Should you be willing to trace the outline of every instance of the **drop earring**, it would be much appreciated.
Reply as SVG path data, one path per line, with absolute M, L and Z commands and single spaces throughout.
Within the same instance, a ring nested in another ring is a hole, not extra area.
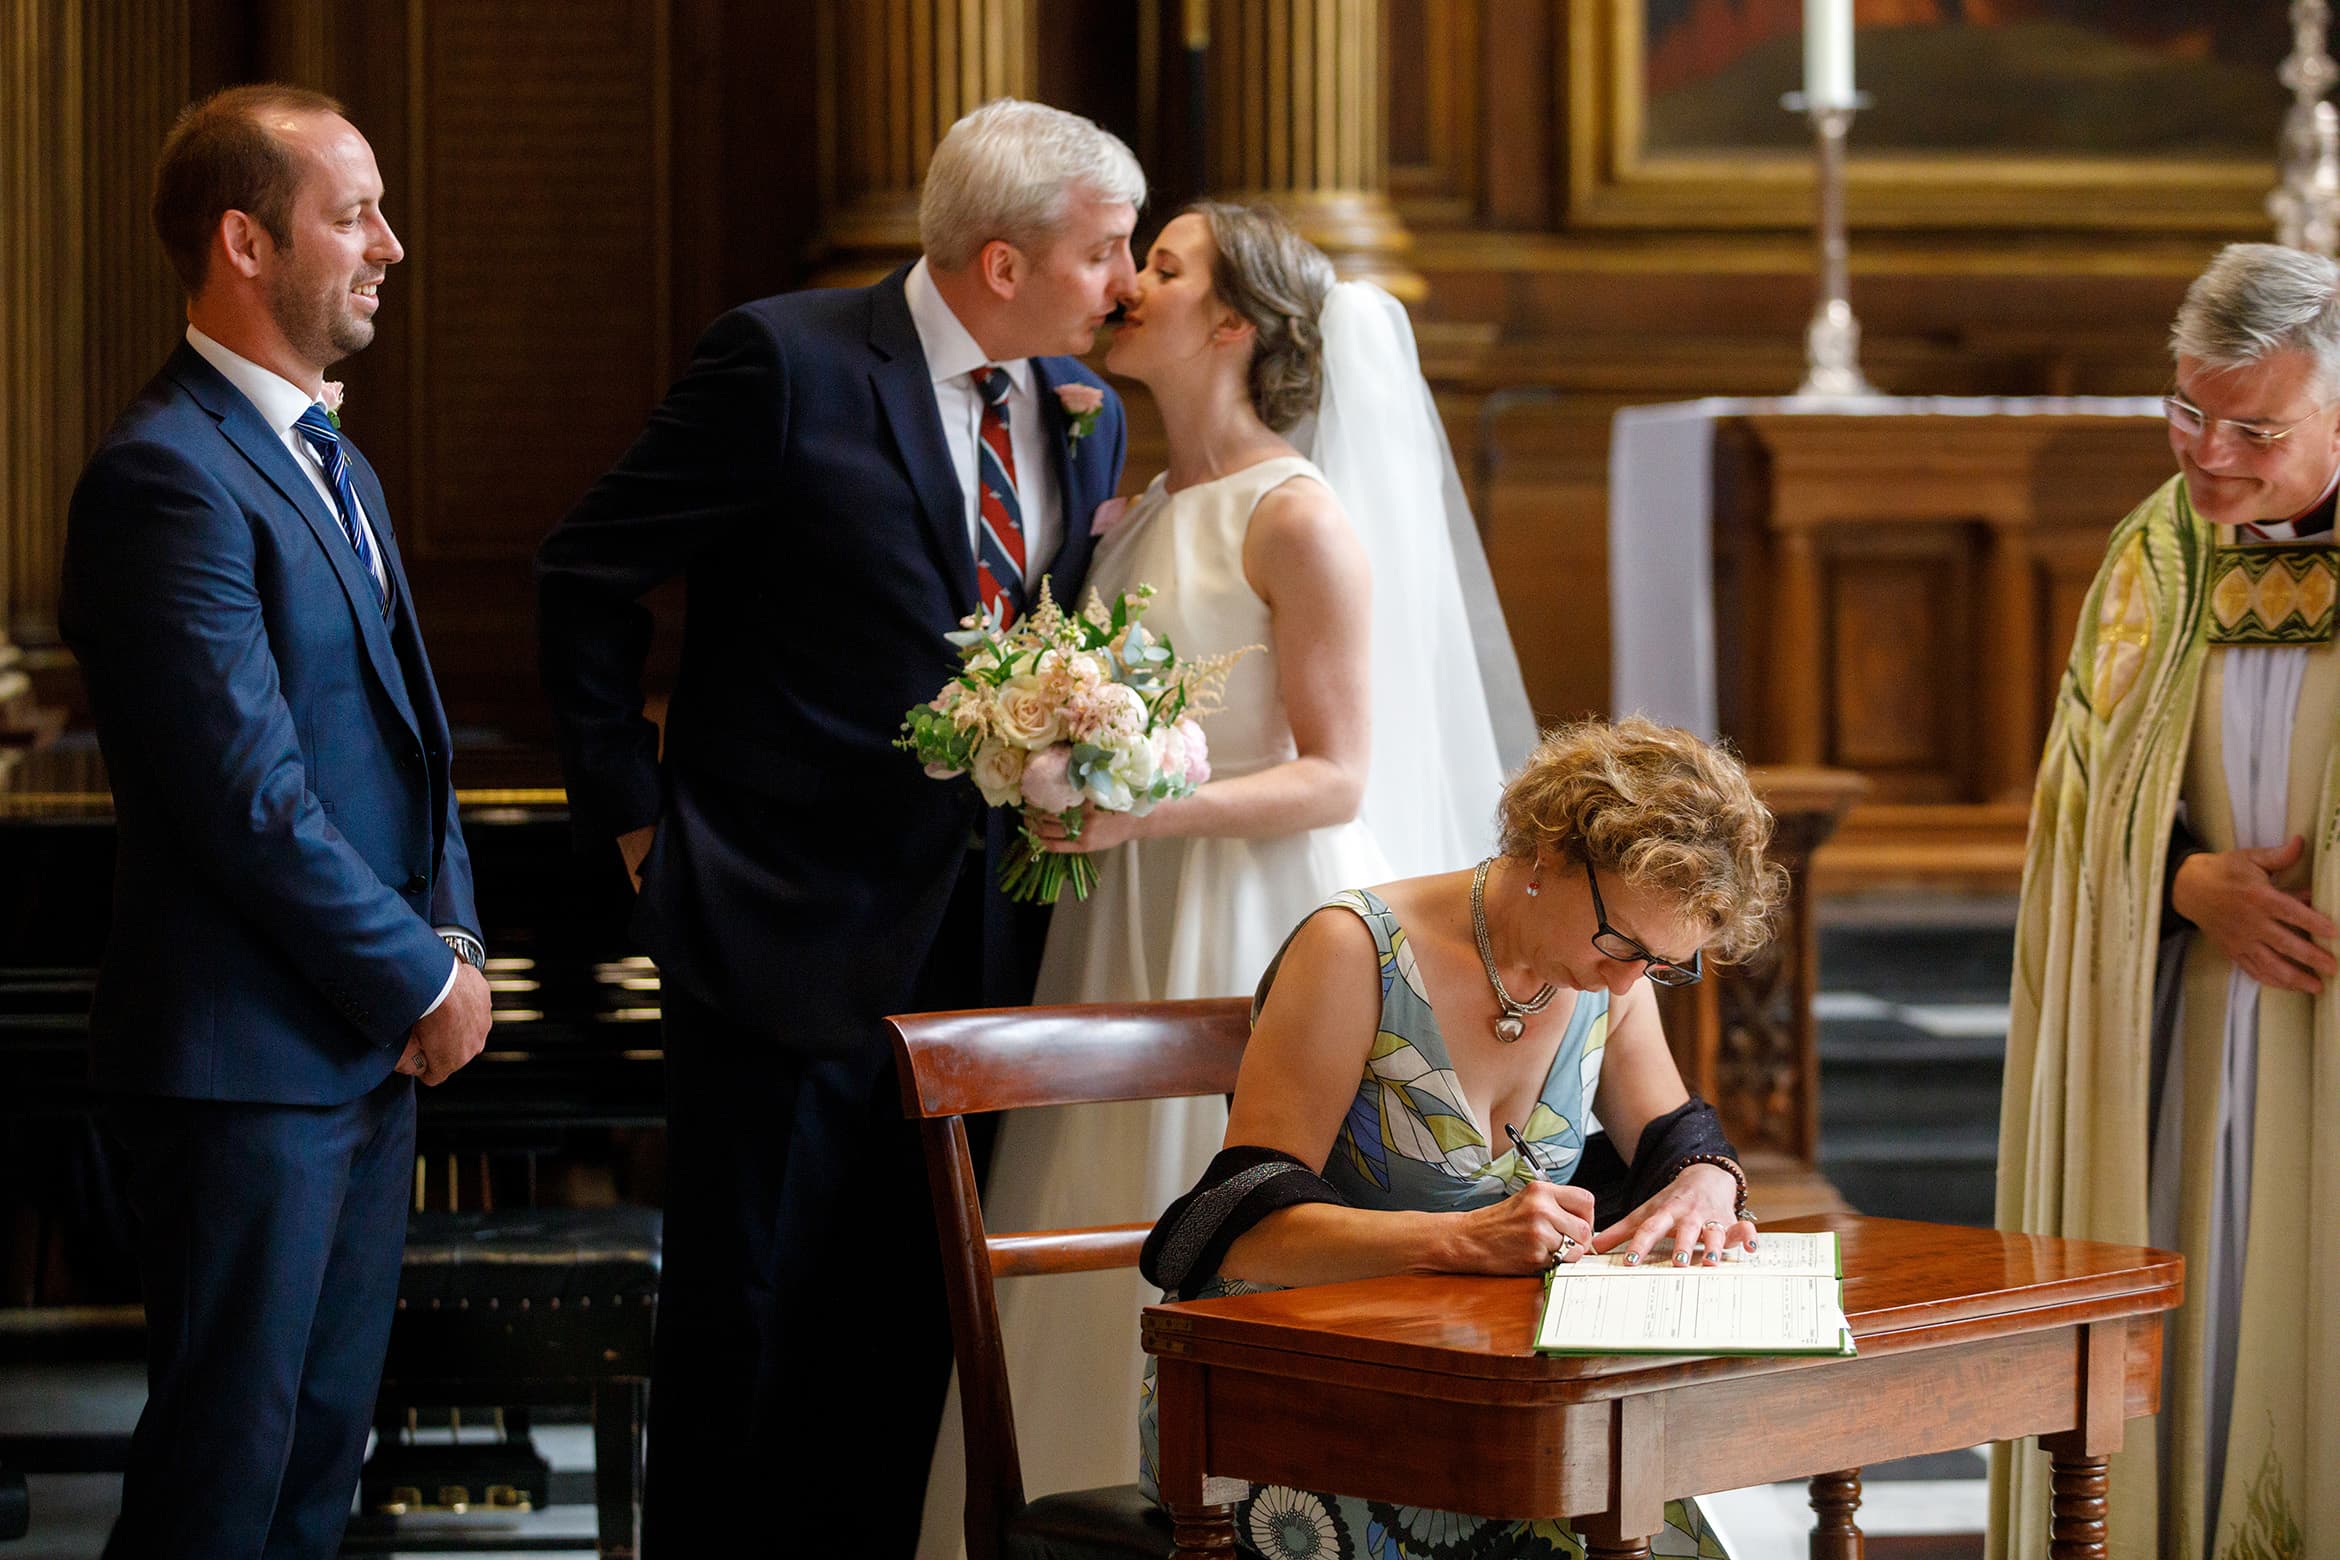
M 1532 877 L 1525 890 L 1528 897 L 1538 897 L 1540 893 L 1540 876 Z

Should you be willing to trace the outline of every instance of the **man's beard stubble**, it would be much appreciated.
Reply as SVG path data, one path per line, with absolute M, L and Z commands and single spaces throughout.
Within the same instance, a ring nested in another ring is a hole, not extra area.
M 315 294 L 304 291 L 296 277 L 287 273 L 278 277 L 271 295 L 271 311 L 290 346 L 321 370 L 363 350 L 375 337 L 374 321 L 356 316 L 345 303 L 350 294 L 347 283 L 336 285 L 331 293 Z

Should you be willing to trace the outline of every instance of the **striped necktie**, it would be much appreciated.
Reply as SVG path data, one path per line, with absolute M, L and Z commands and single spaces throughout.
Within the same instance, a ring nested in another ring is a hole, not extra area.
M 1005 626 L 1023 606 L 1026 557 L 1025 540 L 1007 404 L 1012 382 L 1004 370 L 989 366 L 973 372 L 970 377 L 983 403 L 977 459 L 980 496 L 977 558 L 979 591 L 983 607 Z
M 387 615 L 389 606 L 385 572 L 378 568 L 360 514 L 354 489 L 351 461 L 343 438 L 321 404 L 310 403 L 293 426 L 315 453 L 326 472 L 337 501 L 339 524 L 376 592 L 380 609 Z

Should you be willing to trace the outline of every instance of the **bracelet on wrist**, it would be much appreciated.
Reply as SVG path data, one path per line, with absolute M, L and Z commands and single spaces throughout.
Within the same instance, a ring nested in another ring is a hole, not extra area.
M 1733 1160 L 1727 1156 L 1715 1153 L 1700 1153 L 1686 1156 L 1677 1166 L 1674 1172 L 1675 1177 L 1692 1165 L 1708 1165 L 1722 1170 L 1732 1178 L 1735 1184 L 1734 1218 L 1743 1220 L 1750 1217 L 1748 1210 L 1748 1181 L 1743 1169 Z

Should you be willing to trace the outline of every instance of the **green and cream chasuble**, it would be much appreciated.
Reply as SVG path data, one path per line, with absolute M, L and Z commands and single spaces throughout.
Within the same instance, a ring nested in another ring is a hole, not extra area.
M 2110 1535 L 2115 1556 L 2220 1560 L 2340 1552 L 2340 1532 L 2340 1078 L 2340 988 L 2322 998 L 2260 990 L 2252 1046 L 2230 1047 L 2226 1031 L 2232 968 L 2201 935 L 2184 940 L 2183 1022 L 2167 1039 L 2170 1141 L 2154 1144 L 2155 981 L 2169 828 L 2183 799 L 2192 830 L 2214 851 L 2235 845 L 2225 702 L 2231 655 L 2290 653 L 2213 648 L 2248 617 L 2277 632 L 2253 642 L 2300 644 L 2299 621 L 2329 613 L 2316 574 L 2278 547 L 2241 569 L 2219 546 L 2233 537 L 2195 517 L 2176 478 L 2120 523 L 2087 600 L 2060 688 L 2035 796 L 2018 929 L 2001 1139 L 1998 1220 L 2005 1229 L 2135 1244 L 2173 1241 L 2188 1256 L 2187 1304 L 2167 1319 L 2163 1405 L 2158 1419 L 2132 1420 L 2112 1465 Z M 2302 653 L 2288 761 L 2282 797 L 2282 823 L 2309 842 L 2297 881 L 2328 916 L 2340 906 L 2340 662 L 2325 621 L 2324 639 Z M 1992 1556 L 2046 1555 L 2048 1464 L 2029 1443 L 1994 1459 Z M 2246 1152 L 2222 1179 L 2219 1139 L 2247 1088 Z M 2231 1373 L 2224 1447 L 2211 1446 L 2216 1377 Z M 2163 1207 L 2149 1208 L 2149 1160 L 2164 1155 Z M 2236 1168 L 2249 1185 L 2240 1223 L 2229 1214 Z M 2236 1277 L 2223 1308 L 2209 1297 L 2224 1264 Z M 2221 1372 L 2217 1333 L 2230 1338 L 2231 1367 Z M 2230 1085 L 2234 1057 L 2253 1068 Z

